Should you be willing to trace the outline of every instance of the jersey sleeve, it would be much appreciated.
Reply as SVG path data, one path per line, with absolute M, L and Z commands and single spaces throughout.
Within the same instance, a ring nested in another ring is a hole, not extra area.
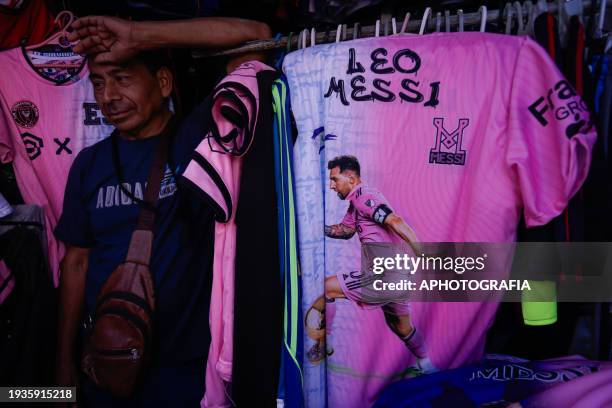
M 585 103 L 575 90 L 559 71 L 544 49 L 530 39 L 526 39 L 518 54 L 513 75 L 510 95 L 508 119 L 508 131 L 506 143 L 506 162 L 512 175 L 517 181 L 522 202 L 526 225 L 530 227 L 546 224 L 564 210 L 572 196 L 577 192 L 587 176 L 590 164 L 592 149 L 596 139 L 596 132 L 593 120 Z
M 355 209 L 352 203 L 350 203 L 346 213 L 341 222 L 341 224 L 347 227 L 354 228 L 355 228 L 356 219 L 355 214 Z
M 82 189 L 82 183 L 84 179 L 83 168 L 85 157 L 82 151 L 77 157 L 73 163 L 70 170 L 64 197 L 62 213 L 54 232 L 55 236 L 64 243 L 69 245 L 86 248 L 92 247 L 94 243 L 93 234 L 91 230 L 91 224 L 86 209 L 87 208 L 83 198 Z
M 353 202 L 356 210 L 377 223 L 382 225 L 386 219 L 393 211 L 384 197 L 380 193 L 366 190 L 365 189 L 361 189 L 356 192 L 356 196 Z

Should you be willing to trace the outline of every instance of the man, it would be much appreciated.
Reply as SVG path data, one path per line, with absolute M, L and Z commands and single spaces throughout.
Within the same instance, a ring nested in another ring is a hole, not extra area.
M 265 24 L 237 19 L 207 18 L 173 22 L 132 22 L 106 17 L 87 17 L 74 22 L 70 41 L 77 41 L 75 52 L 87 54 L 91 80 L 96 100 L 106 118 L 116 129 L 112 136 L 82 151 L 74 161 L 66 188 L 63 213 L 55 232 L 68 248 L 61 266 L 59 336 L 57 383 L 69 387 L 79 383 L 78 371 L 80 322 L 89 320 L 101 287 L 117 265 L 123 262 L 138 217 L 149 170 L 161 137 L 171 137 L 172 142 L 157 204 L 151 270 L 155 286 L 156 308 L 152 363 L 140 388 L 127 400 L 117 400 L 85 378 L 82 389 L 88 406 L 198 406 L 204 393 L 204 370 L 210 339 L 208 323 L 213 247 L 210 237 L 214 224 L 212 210 L 195 200 L 186 200 L 176 185 L 176 175 L 184 171 L 191 154 L 204 136 L 204 105 L 200 106 L 186 119 L 174 118 L 170 108 L 174 79 L 164 53 L 152 50 L 167 47 L 226 47 L 257 39 L 270 38 L 270 30 Z M 247 55 L 229 62 L 229 69 L 254 56 Z
M 360 243 L 398 243 L 403 241 L 409 244 L 416 253 L 421 252 L 414 232 L 402 219 L 399 215 L 395 214 L 382 194 L 377 190 L 362 183 L 360 175 L 360 164 L 354 156 L 345 155 L 337 157 L 328 162 L 330 189 L 336 192 L 341 200 L 348 200 L 350 204 L 346 214 L 341 223 L 325 227 L 325 235 L 331 238 L 348 240 L 357 232 Z M 356 278 L 340 270 L 337 275 L 325 278 L 325 295 L 317 299 L 310 307 L 326 317 L 321 325 L 330 333 L 333 318 L 335 314 L 335 299 L 341 298 L 351 300 L 359 304 L 381 307 L 388 326 L 405 344 L 410 351 L 417 359 L 417 368 L 426 373 L 432 372 L 436 370 L 427 355 L 424 339 L 412 324 L 410 317 L 410 304 L 406 301 L 374 302 L 359 295 L 362 284 L 357 282 L 361 276 Z M 310 336 L 318 342 L 307 353 L 307 357 L 311 363 L 317 363 L 332 352 L 325 351 L 324 337 L 321 328 L 311 329 L 307 328 Z M 307 327 L 309 317 L 307 312 Z

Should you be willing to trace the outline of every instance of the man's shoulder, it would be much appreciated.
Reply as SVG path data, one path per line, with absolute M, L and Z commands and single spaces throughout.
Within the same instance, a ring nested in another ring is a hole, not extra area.
M 111 147 L 111 137 L 109 136 L 81 150 L 77 155 L 72 165 L 74 168 L 75 166 L 82 167 L 91 164 L 99 157 L 107 156 L 110 160 L 110 154 L 109 154 Z

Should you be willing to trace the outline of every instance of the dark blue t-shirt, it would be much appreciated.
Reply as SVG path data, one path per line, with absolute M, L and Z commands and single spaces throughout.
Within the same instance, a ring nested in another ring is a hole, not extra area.
M 210 338 L 208 321 L 212 272 L 214 229 L 214 213 L 202 201 L 189 198 L 187 189 L 177 187 L 176 176 L 182 174 L 193 152 L 205 134 L 204 106 L 200 106 L 177 127 L 161 185 L 155 224 L 151 269 L 155 284 L 156 310 L 154 332 L 155 360 L 163 364 L 207 356 Z M 66 189 L 62 215 L 54 233 L 62 241 L 73 246 L 90 248 L 89 262 L 85 290 L 85 316 L 94 310 L 97 296 L 106 279 L 125 258 L 131 237 L 136 225 L 141 207 L 119 188 L 119 181 L 113 164 L 112 151 L 112 138 L 116 139 L 123 182 L 126 189 L 139 198 L 143 197 L 149 171 L 161 136 L 129 141 L 113 135 L 80 152 L 72 165 Z

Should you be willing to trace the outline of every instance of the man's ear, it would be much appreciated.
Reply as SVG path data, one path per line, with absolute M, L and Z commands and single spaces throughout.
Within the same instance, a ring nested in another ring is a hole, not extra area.
M 162 67 L 157 71 L 156 76 L 157 80 L 163 97 L 166 98 L 170 96 L 172 92 L 173 88 L 173 77 L 172 73 L 168 67 Z

